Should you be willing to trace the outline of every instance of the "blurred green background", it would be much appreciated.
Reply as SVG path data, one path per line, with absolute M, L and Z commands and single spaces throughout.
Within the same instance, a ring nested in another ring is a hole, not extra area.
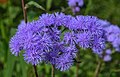
M 9 45 L 9 41 L 12 35 L 13 36 L 15 34 L 17 27 L 21 20 L 23 20 L 23 15 L 21 3 L 21 0 L 0 0 L 0 77 L 35 77 L 34 73 L 33 66 L 29 64 L 26 64 L 24 60 L 23 61 L 22 52 L 19 57 L 16 57 L 10 53 Z M 116 25 L 120 25 L 120 0 L 84 0 L 84 5 L 79 13 L 76 14 L 81 15 L 93 15 L 98 17 L 102 19 L 105 19 Z M 25 0 L 25 3 L 27 3 L 30 1 L 34 1 L 36 2 L 43 7 L 47 11 L 44 11 L 39 8 L 38 8 L 33 5 L 30 6 L 27 10 L 28 21 L 32 21 L 33 19 L 37 19 L 42 13 L 50 12 L 48 13 L 59 12 L 64 12 L 67 14 L 71 14 L 72 16 L 72 12 L 70 8 L 69 10 L 67 3 L 67 0 Z M 98 56 L 94 54 L 89 50 L 85 51 L 84 50 L 80 50 L 80 53 L 79 58 L 81 61 L 80 65 L 79 63 L 79 68 L 78 73 L 79 77 L 93 77 L 99 60 Z M 100 71 L 99 77 L 120 77 L 120 53 L 116 53 L 112 54 L 112 61 L 108 62 L 103 62 L 101 66 Z M 39 77 L 51 77 L 51 65 L 45 64 L 43 63 L 37 66 Z M 70 70 L 63 72 L 58 71 L 60 70 L 56 70 L 56 77 L 75 77 L 76 75 L 76 63 L 74 63 L 74 64 L 70 69 Z

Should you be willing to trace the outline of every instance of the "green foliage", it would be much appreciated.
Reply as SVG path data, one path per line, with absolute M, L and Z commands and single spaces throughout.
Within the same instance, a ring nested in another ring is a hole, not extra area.
M 35 77 L 34 72 L 32 65 L 28 64 L 24 61 L 23 57 L 20 53 L 19 57 L 16 57 L 11 54 L 9 48 L 9 40 L 11 36 L 13 36 L 16 31 L 17 27 L 17 26 L 23 18 L 22 6 L 21 5 L 21 0 L 16 1 L 14 0 L 10 0 L 5 4 L 0 4 L 0 77 Z M 98 16 L 99 18 L 108 20 L 112 23 L 118 25 L 120 25 L 120 1 L 118 0 L 85 0 L 85 3 L 81 10 L 78 14 L 87 15 L 91 15 Z M 40 15 L 43 13 L 48 12 L 50 13 L 58 11 L 60 12 L 61 10 L 67 14 L 72 14 L 72 12 L 70 8 L 69 8 L 67 4 L 67 0 L 25 0 L 26 5 L 28 9 L 27 10 L 28 20 L 31 21 L 34 19 L 37 19 L 39 15 Z M 81 49 L 80 52 L 79 58 L 81 62 L 79 65 L 79 69 L 78 74 L 79 72 L 79 77 L 93 77 L 95 72 L 96 67 L 99 60 L 98 56 L 97 56 L 89 51 L 91 50 L 85 51 Z M 114 53 L 112 56 L 113 58 L 111 62 L 106 62 L 108 63 L 103 62 L 101 68 L 100 74 L 99 77 L 116 77 L 120 76 L 120 54 L 118 53 Z M 51 75 L 51 66 L 52 65 L 43 63 L 37 66 L 39 77 L 50 77 Z M 70 70 L 63 72 L 56 70 L 56 77 L 75 77 L 76 69 L 76 62 L 70 69 Z
M 47 0 L 46 5 L 46 9 L 49 10 L 50 9 L 52 4 L 52 0 Z
M 26 4 L 26 8 L 30 8 L 31 5 L 32 7 L 32 5 L 44 11 L 46 10 L 40 5 L 36 2 L 32 1 L 31 1 Z

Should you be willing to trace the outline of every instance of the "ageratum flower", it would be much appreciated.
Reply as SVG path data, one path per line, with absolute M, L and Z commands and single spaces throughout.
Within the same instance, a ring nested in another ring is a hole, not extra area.
M 62 24 L 66 22 L 66 15 L 63 13 L 57 13 L 59 12 L 55 13 L 55 20 L 54 18 L 55 22 L 54 20 L 54 25 L 59 26 L 64 25 Z
M 78 22 L 77 21 L 77 26 L 76 27 L 79 31 L 84 32 L 90 32 L 94 35 L 101 36 L 103 36 L 104 32 L 102 27 L 101 26 L 100 22 L 99 22 L 97 17 L 93 16 L 77 16 L 76 18 Z
M 106 63 L 107 62 L 111 60 L 112 59 L 110 55 L 105 55 L 103 59 Z
M 99 54 L 99 56 L 102 60 L 103 58 L 103 61 L 108 62 L 112 60 L 111 53 L 112 55 L 112 50 L 111 49 L 107 49 L 101 54 Z
M 77 22 L 76 18 L 68 16 L 67 17 L 68 22 L 65 24 L 65 27 L 72 31 L 77 30 L 77 26 L 78 20 Z
M 62 13 L 56 13 L 54 14 L 44 14 L 40 16 L 38 20 L 26 23 L 26 25 L 24 21 L 20 22 L 22 23 L 18 26 L 18 29 L 14 37 L 11 39 L 10 44 L 11 51 L 14 55 L 18 55 L 22 49 L 23 51 L 24 49 L 24 55 L 23 53 L 24 59 L 27 63 L 33 64 L 31 65 L 36 65 L 44 61 L 45 62 L 56 65 L 60 65 L 58 66 L 61 68 L 55 67 L 57 68 L 61 70 L 61 71 L 66 70 L 73 64 L 73 58 L 75 58 L 77 51 L 75 45 L 68 43 L 69 44 L 65 43 L 69 40 L 74 41 L 68 38 L 67 39 L 61 38 L 61 36 L 66 34 L 67 36 L 65 37 L 68 37 L 67 33 L 65 31 L 65 34 L 62 34 L 61 27 L 64 27 L 69 30 L 68 27 L 70 23 L 70 21 L 73 17 L 69 15 L 66 15 Z M 66 57 L 68 58 L 62 65 L 62 63 L 59 62 L 62 60 L 62 56 L 63 56 L 63 61 L 65 56 Z M 66 64 L 66 62 L 70 62 L 70 63 L 66 65 L 68 66 L 64 65 L 64 63 Z M 73 32 L 69 33 L 72 34 L 72 33 Z M 66 54 L 68 55 L 63 55 Z M 74 37 L 73 38 L 74 40 Z
M 42 60 L 44 59 L 44 54 L 45 54 L 45 52 L 43 52 L 41 49 L 39 49 L 39 47 L 36 49 L 35 47 L 33 48 L 28 49 L 23 55 L 24 56 L 24 59 L 27 63 L 31 63 L 32 65 L 36 65 L 43 61 Z M 35 49 L 34 49 L 35 48 Z
M 106 20 L 99 19 L 99 21 L 102 27 L 105 28 L 111 25 L 110 22 L 109 22 Z
M 91 45 L 91 34 L 89 32 L 85 32 L 83 33 L 78 33 L 77 36 L 77 42 L 79 46 L 85 49 L 85 48 L 89 48 Z
M 60 55 L 61 56 L 57 58 L 56 61 L 55 67 L 58 69 L 60 69 L 60 71 L 64 71 L 69 69 L 73 64 L 73 59 L 70 54 L 65 54 L 67 53 Z
M 106 62 L 111 61 L 112 57 L 111 56 L 112 52 L 111 49 L 106 49 L 106 50 L 103 56 L 103 60 Z
M 23 19 L 18 26 L 18 28 L 19 31 L 25 28 L 23 27 L 26 27 L 26 25 Z
M 103 54 L 103 49 L 105 49 L 105 39 L 101 38 L 94 38 L 93 44 L 92 47 L 93 52 L 99 55 Z
M 67 26 L 71 23 L 69 22 L 74 18 L 70 15 L 66 15 L 63 13 L 58 13 L 58 12 L 54 14 L 55 16 L 55 20 L 54 18 L 55 22 L 54 20 L 54 25 L 59 26 L 63 26 L 64 24 L 64 27 L 69 27 Z
M 56 28 L 58 27 L 54 27 L 47 30 L 50 32 L 47 33 L 52 40 L 56 42 L 56 41 L 60 41 L 60 39 L 61 31 Z
M 78 50 L 75 45 L 71 45 L 68 47 L 66 47 L 66 51 L 63 51 L 68 54 L 73 58 L 77 57 L 76 56 L 76 54 Z
M 75 47 L 75 46 L 72 45 L 70 41 L 70 43 L 66 42 L 69 40 L 73 41 L 69 38 L 65 38 L 69 36 L 67 34 L 66 32 L 64 33 L 66 36 L 61 39 L 60 37 L 62 34 L 61 35 L 61 30 L 58 29 L 63 26 L 68 29 L 68 27 L 70 23 L 70 20 L 74 17 L 69 16 L 71 15 L 66 15 L 62 13 L 55 13 L 53 18 L 54 18 L 54 24 L 50 24 L 45 26 L 45 29 L 46 27 L 48 31 L 46 31 L 46 34 L 50 37 L 53 42 L 52 46 L 48 47 L 51 49 L 49 51 L 45 52 L 45 57 L 44 61 L 48 63 L 52 64 L 56 66 L 56 68 L 60 69 L 62 71 L 67 70 L 73 63 L 73 58 L 75 58 L 77 50 Z M 60 63 L 62 59 L 62 57 L 64 54 L 70 54 L 67 56 L 68 55 L 64 56 L 66 57 L 70 56 L 71 57 L 70 59 L 68 58 L 69 59 L 65 61 L 69 62 L 71 63 L 67 65 L 67 66 L 61 63 Z M 45 20 L 39 19 L 40 23 L 48 23 L 44 21 Z M 51 17 L 49 17 L 51 16 L 47 17 L 47 20 L 50 20 Z M 57 66 L 58 65 L 60 66 Z
M 53 48 L 52 46 L 51 51 L 47 52 L 46 51 L 45 62 L 52 64 L 55 64 L 56 62 L 56 58 L 58 58 L 65 50 L 66 52 L 65 47 L 63 44 L 65 43 L 61 42 L 56 42 L 58 43 L 54 43 Z
M 72 32 L 73 33 L 69 32 L 66 32 L 64 35 L 64 39 L 63 39 L 65 43 L 71 45 L 75 45 L 76 41 L 76 34 Z
M 110 26 L 105 28 L 106 31 L 107 41 L 110 42 L 115 49 L 116 51 L 120 51 L 120 28 L 118 26 L 114 25 L 110 25 Z
M 40 16 L 38 20 L 26 23 L 26 25 L 24 21 L 20 22 L 22 23 L 18 26 L 18 29 L 16 33 L 12 39 L 10 41 L 10 45 L 11 51 L 14 55 L 18 55 L 22 49 L 23 51 L 24 49 L 24 54 L 23 54 L 25 62 L 32 64 L 32 65 L 36 65 L 44 61 L 44 62 L 49 63 L 55 65 L 56 68 L 62 71 L 68 70 L 72 65 L 74 61 L 73 59 L 76 57 L 77 49 L 78 45 L 83 48 L 90 48 L 94 50 L 92 51 L 98 54 L 98 52 L 102 52 L 102 51 L 104 48 L 104 30 L 99 26 L 101 25 L 97 22 L 97 18 L 96 17 L 86 16 L 79 16 L 75 17 L 75 18 L 69 15 L 66 15 L 62 13 L 55 13 L 53 14 L 44 14 Z
M 19 36 L 19 32 L 17 32 L 10 40 L 9 47 L 12 49 L 10 49 L 13 55 L 14 54 L 15 56 L 19 56 L 18 55 L 23 48 L 23 39 L 20 38 L 22 38 L 20 34 Z M 18 27 L 18 31 L 23 29 L 24 29 L 24 28 L 26 25 L 24 21 L 21 21 L 21 22 Z
M 40 22 L 39 20 L 39 24 L 41 24 L 43 26 L 49 26 L 53 24 L 54 24 L 54 18 L 55 18 L 54 14 L 50 14 L 46 13 L 47 14 L 42 14 L 39 18 Z
M 68 4 L 72 9 L 73 13 L 79 12 L 80 11 L 80 7 L 82 7 L 84 3 L 84 1 L 82 0 L 68 0 Z
M 105 39 L 104 30 L 101 26 L 100 22 L 99 22 L 97 17 L 91 16 L 78 16 L 76 17 L 77 23 L 75 27 L 77 28 L 73 30 L 77 33 L 77 43 L 78 43 L 80 47 L 85 48 L 90 48 L 94 51 L 93 52 L 98 54 L 102 53 L 105 48 Z
M 105 52 L 106 54 L 111 55 L 112 53 L 113 52 L 109 49 L 108 48 Z
M 101 24 L 101 25 L 105 31 L 105 34 L 107 43 L 105 43 L 109 45 L 108 46 L 108 48 L 112 48 L 110 47 L 109 46 L 112 46 L 115 50 L 116 51 L 120 51 L 120 36 L 119 38 L 120 32 L 120 28 L 116 25 L 111 25 L 111 23 L 107 22 L 109 21 L 99 19 L 99 21 Z M 109 61 L 113 58 L 111 56 L 112 52 L 111 49 L 106 49 L 104 53 L 101 55 L 99 56 L 102 56 L 103 60 L 105 61 Z M 111 44 L 112 45 L 110 45 L 110 44 Z
M 10 49 L 13 55 L 14 54 L 15 56 L 19 56 L 18 55 L 23 48 L 23 44 L 19 41 L 20 39 L 18 35 L 14 35 L 11 39 L 10 42 L 9 46 L 10 46 L 11 49 Z
M 11 38 L 10 45 L 11 50 L 13 50 L 12 53 L 16 55 L 18 55 L 20 51 L 20 50 L 24 50 L 25 51 L 24 55 L 24 59 L 27 63 L 31 63 L 32 65 L 36 65 L 41 62 L 44 58 L 44 55 L 42 54 L 46 53 L 43 51 L 49 51 L 49 47 L 52 45 L 52 41 L 49 36 L 45 33 L 42 31 L 46 31 L 44 29 L 44 27 L 40 26 L 38 22 L 39 21 L 31 21 L 33 22 L 28 22 L 24 27 L 24 25 L 22 21 L 22 25 L 19 25 L 18 30 L 14 38 L 12 40 Z

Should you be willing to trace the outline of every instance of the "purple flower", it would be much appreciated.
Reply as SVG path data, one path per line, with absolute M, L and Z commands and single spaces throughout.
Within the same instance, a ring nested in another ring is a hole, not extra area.
M 14 35 L 11 39 L 9 45 L 9 47 L 12 49 L 10 49 L 13 55 L 14 54 L 15 56 L 19 56 L 18 55 L 23 48 L 23 46 L 22 42 L 19 41 L 20 39 L 18 35 Z
M 71 17 L 67 18 L 68 21 L 66 25 L 65 23 L 65 28 L 66 26 L 69 30 L 74 31 L 72 30 L 77 30 L 77 27 L 78 23 L 77 25 L 78 21 L 76 20 L 77 19 L 73 17 L 69 18 Z
M 120 28 L 118 26 L 114 25 L 110 25 L 110 26 L 105 28 L 107 32 L 108 35 L 112 33 L 119 33 L 120 32 Z
M 105 53 L 109 55 L 112 54 L 112 51 L 109 49 L 108 49 L 104 52 L 107 52 Z
M 83 6 L 84 2 L 84 0 L 77 0 L 79 6 Z
M 101 54 L 105 48 L 105 37 L 104 30 L 101 26 L 99 21 L 97 20 L 100 20 L 96 17 L 92 16 L 77 16 L 76 19 L 77 19 L 77 23 L 75 31 L 76 32 L 78 33 L 77 38 L 79 39 L 77 39 L 80 46 L 80 47 L 85 48 L 91 48 L 92 49 L 94 53 L 99 54 Z
M 103 29 L 98 21 L 98 18 L 94 16 L 77 16 L 76 18 L 78 22 L 76 27 L 78 27 L 76 28 L 82 32 L 90 32 L 95 35 L 100 36 L 100 37 L 103 36 L 104 32 Z
M 80 8 L 79 7 L 75 7 L 75 12 L 79 12 L 80 10 Z
M 64 51 L 66 51 L 64 46 L 62 42 L 58 43 L 60 42 L 58 42 L 54 44 L 52 48 L 51 46 L 51 50 L 45 53 L 45 60 L 44 61 L 51 64 L 55 64 L 56 62 L 56 60 L 59 56 L 60 58 L 61 53 L 62 55 Z
M 43 24 L 43 27 L 39 25 L 39 22 L 37 21 L 31 21 L 33 22 L 28 22 L 25 27 L 23 23 L 19 25 L 18 30 L 14 38 L 12 39 L 11 39 L 10 43 L 10 47 L 12 51 L 13 54 L 18 55 L 20 51 L 20 50 L 24 50 L 25 51 L 24 58 L 27 63 L 31 63 L 32 65 L 36 65 L 44 59 L 40 56 L 46 56 L 42 53 L 44 53 L 50 50 L 51 45 L 52 47 L 53 42 L 49 36 L 45 31 L 46 31 Z
M 56 59 L 56 62 L 55 67 L 61 71 L 64 71 L 69 69 L 73 64 L 73 59 L 70 54 L 64 54 L 60 55 L 60 57 Z
M 24 23 L 26 22 L 22 21 L 21 22 L 18 26 L 18 29 L 15 35 L 10 39 L 9 46 L 12 53 L 13 54 L 16 56 L 18 56 L 21 50 L 22 50 L 24 45 L 23 46 L 24 42 L 23 44 L 24 40 L 25 39 L 21 36 L 23 35 L 25 35 L 20 32 L 26 27 L 24 26 L 28 25 Z
M 107 41 L 110 42 L 115 49 L 116 51 L 120 51 L 120 28 L 118 26 L 114 25 L 110 25 L 110 26 L 105 28 L 106 31 Z
M 75 58 L 78 50 L 75 45 L 70 45 L 72 46 L 66 47 L 66 51 L 63 51 L 68 54 L 73 58 Z M 66 54 L 66 56 L 67 56 L 67 55 Z
M 100 55 L 101 53 L 102 55 L 104 48 L 105 50 L 105 39 L 101 38 L 94 38 L 94 41 L 92 47 L 93 52 Z
M 107 62 L 110 61 L 112 60 L 110 59 L 112 59 L 110 55 L 105 55 L 103 59 L 103 60 Z
M 41 26 L 49 26 L 53 24 L 54 24 L 54 18 L 55 18 L 54 14 L 50 14 L 46 13 L 48 14 L 43 14 L 39 17 L 40 25 Z
M 63 13 L 57 13 L 59 12 L 55 13 L 55 21 L 54 25 L 60 26 L 64 24 L 62 23 L 64 23 L 66 19 L 66 15 Z
M 81 16 L 73 17 L 69 15 L 65 15 L 64 13 L 58 13 L 50 14 L 46 13 L 48 14 L 42 14 L 39 18 L 39 19 L 35 21 L 29 22 L 26 25 L 24 21 L 20 22 L 22 23 L 18 26 L 18 29 L 15 35 L 11 38 L 10 43 L 11 52 L 15 55 L 18 55 L 22 49 L 24 52 L 23 57 L 24 55 L 24 60 L 28 63 L 33 64 L 31 65 L 36 65 L 42 62 L 50 63 L 51 64 L 55 65 L 56 68 L 62 71 L 68 70 L 72 65 L 76 56 L 78 49 L 78 45 L 83 48 L 86 49 L 86 48 L 90 48 L 92 49 L 94 53 L 101 54 L 105 47 L 105 44 L 104 31 L 102 27 L 100 27 L 100 25 L 98 21 L 98 18 L 93 16 Z M 77 2 L 79 6 L 83 4 L 81 2 L 80 4 L 78 0 L 77 0 L 78 2 Z M 113 45 L 117 47 L 119 45 Z M 113 42 L 116 43 L 118 42 Z M 118 40 L 117 38 L 116 40 Z
M 31 63 L 32 65 L 36 65 L 40 63 L 40 61 L 41 63 L 44 58 L 44 54 L 46 53 L 42 52 L 42 50 L 34 48 L 31 48 L 25 52 L 23 56 L 24 56 L 24 60 L 28 63 Z
M 68 5 L 72 7 L 76 6 L 83 6 L 83 0 L 68 0 Z M 79 5 L 77 5 L 77 4 L 78 4 Z
M 70 15 L 65 15 L 64 13 L 60 13 L 58 12 L 53 15 L 55 15 L 54 24 L 56 26 L 60 26 L 64 25 L 65 27 L 69 27 L 68 26 L 70 22 L 73 17 Z
M 80 11 L 80 7 L 82 7 L 84 3 L 84 1 L 82 0 L 68 0 L 68 4 L 72 9 L 73 13 L 79 12 Z
M 26 25 L 23 19 L 20 24 L 18 26 L 18 30 L 21 30 L 25 28 L 27 24 Z
M 66 44 L 75 45 L 76 42 L 77 44 L 76 39 L 76 34 L 72 32 L 73 33 L 67 32 L 64 34 L 64 41 Z
M 83 33 L 77 34 L 77 42 L 79 45 L 81 47 L 85 49 L 85 48 L 89 48 L 91 45 L 91 34 L 87 32 L 85 32 Z
M 76 6 L 77 0 L 68 0 L 69 7 L 70 6 Z
M 111 25 L 110 22 L 109 22 L 106 20 L 99 19 L 99 21 L 102 27 L 105 28 L 110 26 Z
M 81 16 L 76 16 L 77 22 L 78 20 L 76 27 L 77 29 L 82 30 L 89 30 L 87 29 L 91 30 L 89 31 L 94 30 L 95 27 L 96 29 L 98 25 L 96 24 L 98 23 L 97 20 L 98 20 L 97 17 L 91 16 L 85 16 L 79 15 Z M 99 27 L 98 28 L 99 30 Z
M 48 34 L 47 32 L 48 36 L 52 39 L 52 41 L 56 42 L 60 41 L 60 36 L 61 32 L 60 29 L 59 31 L 57 27 L 53 27 L 53 28 L 48 29 Z

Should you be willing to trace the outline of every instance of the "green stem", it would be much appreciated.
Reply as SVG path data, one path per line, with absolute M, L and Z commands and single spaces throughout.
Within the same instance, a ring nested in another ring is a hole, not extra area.
M 37 69 L 35 65 L 33 65 L 35 73 L 35 76 L 38 77 Z
M 103 62 L 99 61 L 95 71 L 94 77 L 98 77 L 99 75 L 100 70 L 102 63 Z
M 26 9 L 24 0 L 20 0 L 22 1 L 22 6 L 24 18 L 25 23 L 27 23 L 27 13 L 26 11 L 27 7 Z M 36 77 L 38 77 L 37 69 L 35 65 L 33 65 Z
M 78 76 L 79 72 L 79 63 L 81 63 L 77 61 L 79 61 L 79 51 L 78 51 L 76 59 L 77 60 L 76 65 L 76 77 L 80 77 Z
M 76 77 L 78 77 L 79 71 L 78 73 L 79 69 L 79 63 L 76 63 Z
M 51 74 L 52 76 L 50 77 L 55 77 L 55 67 L 56 66 L 52 65 L 52 70 Z
M 25 23 L 27 23 L 27 14 L 25 6 L 24 0 L 22 0 L 22 6 L 24 18 Z

